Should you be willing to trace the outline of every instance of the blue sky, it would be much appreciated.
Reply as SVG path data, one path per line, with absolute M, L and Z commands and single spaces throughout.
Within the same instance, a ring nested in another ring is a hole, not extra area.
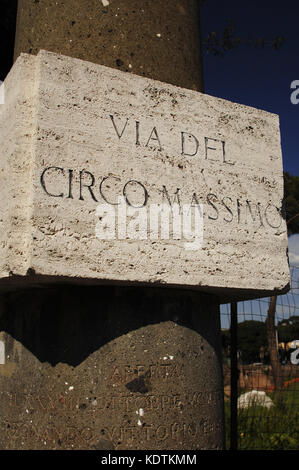
M 299 235 L 294 235 L 289 238 L 289 256 L 291 280 L 291 290 L 285 295 L 278 296 L 276 311 L 276 323 L 281 320 L 289 318 L 294 315 L 299 316 Z M 255 300 L 238 302 L 238 321 L 242 322 L 246 320 L 264 321 L 266 320 L 269 303 L 269 297 Z M 230 304 L 224 304 L 220 306 L 221 316 L 221 327 L 226 330 L 230 325 Z
M 245 38 L 249 35 L 253 38 L 263 37 L 267 39 L 272 39 L 276 36 L 285 36 L 284 45 L 277 51 L 268 46 L 263 49 L 245 46 L 229 51 L 223 57 L 208 55 L 203 49 L 205 90 L 208 94 L 269 111 L 278 114 L 280 119 L 284 171 L 299 176 L 299 104 L 295 105 L 291 103 L 291 82 L 299 79 L 299 2 L 287 0 L 280 2 L 272 0 L 251 0 L 247 2 L 236 0 L 206 0 L 206 4 L 202 8 L 201 26 L 203 39 L 213 31 L 221 33 L 231 19 L 236 29 L 236 35 Z M 285 296 L 280 296 L 278 301 L 277 314 L 283 319 L 299 312 L 299 235 L 289 237 L 289 253 L 290 263 L 298 267 L 292 270 L 293 285 L 294 290 Z M 239 321 L 251 319 L 264 321 L 267 313 L 268 299 L 262 299 L 257 301 L 239 303 Z M 222 306 L 222 327 L 229 327 L 229 306 Z
M 280 35 L 285 37 L 285 44 L 277 51 L 268 47 L 262 49 L 246 46 L 227 52 L 224 57 L 209 55 L 204 51 L 204 68 L 205 92 L 211 95 L 216 96 L 269 111 L 280 115 L 284 170 L 299 177 L 299 157 L 298 153 L 299 133 L 299 104 L 295 105 L 291 103 L 290 96 L 292 91 L 290 87 L 292 80 L 299 80 L 299 2 L 287 0 L 278 3 L 273 0 L 251 0 L 247 2 L 236 0 L 207 0 L 202 9 L 201 26 L 203 39 L 212 31 L 221 33 L 227 24 L 228 19 L 232 21 L 236 29 L 236 34 L 245 38 L 249 35 L 254 38 L 263 37 L 267 39 L 272 39 L 276 36 Z

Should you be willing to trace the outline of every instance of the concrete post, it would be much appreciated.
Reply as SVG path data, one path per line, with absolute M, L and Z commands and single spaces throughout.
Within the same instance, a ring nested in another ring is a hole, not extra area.
M 5 345 L 5 364 L 0 366 L 0 410 L 1 420 L 0 449 L 172 449 L 222 449 L 224 444 L 223 395 L 219 305 L 216 296 L 184 290 L 146 287 L 94 286 L 52 287 L 10 293 L 3 296 L 0 317 L 1 339 Z M 22 52 L 36 54 L 40 48 L 57 52 L 196 90 L 202 90 L 199 32 L 198 0 L 162 1 L 133 0 L 111 1 L 86 0 L 48 1 L 19 0 L 15 58 Z

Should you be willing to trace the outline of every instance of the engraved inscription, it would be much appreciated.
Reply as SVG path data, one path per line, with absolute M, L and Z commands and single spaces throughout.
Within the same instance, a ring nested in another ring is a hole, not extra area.
M 38 446 L 46 442 L 48 446 L 55 448 L 61 446 L 68 448 L 75 446 L 86 448 L 94 446 L 101 439 L 108 441 L 115 447 L 125 445 L 133 445 L 136 440 L 156 444 L 170 441 L 179 445 L 183 440 L 196 442 L 201 436 L 212 436 L 222 432 L 221 423 L 206 415 L 207 407 L 214 407 L 222 398 L 222 389 L 204 392 L 192 392 L 186 395 L 176 394 L 139 393 L 106 395 L 102 393 L 86 401 L 86 397 L 66 396 L 60 395 L 54 396 L 50 394 L 40 395 L 28 394 L 22 397 L 15 393 L 1 392 L 0 397 L 1 401 L 7 406 L 7 410 L 19 408 L 20 421 L 11 421 L 7 418 L 2 421 L 2 431 L 12 443 L 20 439 Z M 101 422 L 105 412 L 112 413 L 121 417 L 121 424 L 110 426 Z M 200 416 L 198 422 L 188 422 L 183 418 L 182 411 L 196 409 L 200 411 Z M 91 425 L 80 426 L 76 423 L 78 412 L 84 412 Z M 57 423 L 72 413 L 74 417 L 74 423 L 67 423 L 61 428 Z M 45 419 L 41 421 L 40 414 L 35 415 L 35 411 L 41 411 L 43 416 L 47 416 L 47 425 L 45 429 Z M 175 421 L 168 423 L 167 418 L 169 411 Z
M 170 440 L 177 442 L 195 440 L 201 437 L 199 436 L 217 433 L 222 431 L 222 423 L 218 422 L 213 422 L 208 418 L 202 418 L 199 423 L 182 423 L 176 422 L 169 424 L 151 425 L 145 424 L 142 427 L 138 426 L 124 426 L 104 427 L 102 430 L 102 434 L 106 436 L 107 439 L 116 444 L 119 444 L 124 442 L 129 444 L 136 442 L 136 440 L 160 442 Z
M 121 180 L 113 176 L 97 176 L 90 171 L 69 169 L 56 166 L 51 166 L 43 169 L 40 176 L 40 184 L 45 194 L 50 197 L 72 199 L 76 198 L 81 201 L 105 202 L 113 206 L 118 205 L 118 198 L 123 196 L 128 206 L 135 208 L 146 207 L 149 199 L 153 196 L 146 184 L 136 180 Z M 233 197 L 228 194 L 224 196 L 215 191 L 200 195 L 193 187 L 192 196 L 184 195 L 184 189 L 178 188 L 174 191 L 176 200 L 180 206 L 184 203 L 193 207 L 203 203 L 207 208 L 207 217 L 209 221 L 218 221 L 228 223 L 235 222 L 241 225 L 253 224 L 257 227 L 266 227 L 272 229 L 278 229 L 283 221 L 283 208 L 270 201 L 261 202 L 253 198 L 245 199 L 237 195 Z M 157 189 L 160 203 L 164 203 L 166 199 L 171 205 L 170 190 L 165 185 Z M 136 202 L 130 201 L 129 190 L 132 185 L 141 190 Z M 109 180 L 114 182 L 115 190 L 110 189 L 110 193 L 106 192 L 105 184 Z M 77 182 L 77 190 L 73 189 Z
M 129 365 L 121 367 L 122 366 L 117 366 L 114 368 L 110 378 L 109 377 L 109 382 L 113 384 L 119 384 L 126 383 L 136 378 L 144 377 L 150 379 L 155 379 L 170 380 L 178 378 L 182 376 L 182 372 L 180 366 L 176 364 L 162 363 L 164 364 L 152 364 L 148 366 L 142 365 L 131 366 Z
M 126 117 L 120 117 L 106 111 L 103 121 L 107 133 L 115 144 L 115 151 L 119 152 L 119 143 L 136 152 L 143 148 L 149 156 L 167 152 L 167 158 L 171 157 L 175 166 L 175 159 L 178 158 L 178 168 L 184 169 L 184 160 L 195 162 L 200 168 L 200 173 L 198 187 L 181 187 L 172 189 L 162 184 L 158 187 L 154 187 L 149 180 L 142 181 L 131 173 L 130 177 L 115 175 L 112 169 L 101 174 L 100 167 L 94 168 L 67 168 L 58 164 L 40 169 L 40 184 L 43 191 L 48 197 L 70 199 L 75 199 L 87 203 L 106 203 L 116 207 L 120 197 L 124 198 L 128 206 L 136 208 L 146 207 L 149 200 L 155 200 L 159 203 L 163 203 L 165 198 L 171 204 L 170 192 L 174 191 L 177 204 L 191 206 L 202 204 L 206 206 L 205 216 L 211 224 L 217 222 L 226 224 L 234 222 L 239 225 L 252 225 L 256 227 L 277 230 L 283 222 L 283 209 L 280 200 L 275 201 L 267 199 L 259 200 L 255 197 L 255 188 L 265 186 L 268 192 L 269 187 L 274 191 L 278 183 L 275 179 L 257 175 L 252 176 L 253 187 L 244 192 L 238 183 L 238 193 L 228 194 L 221 189 L 222 183 L 226 185 L 225 181 L 229 180 L 232 184 L 228 186 L 230 192 L 234 181 L 239 181 L 239 175 L 235 167 L 237 163 L 230 158 L 230 142 L 210 136 L 199 135 L 198 131 L 190 132 L 172 127 L 168 129 L 159 129 L 157 125 L 148 124 L 139 120 L 133 121 Z M 227 171 L 227 175 L 216 180 L 214 176 L 210 179 L 207 163 L 212 168 L 216 165 L 220 166 Z M 70 152 L 71 144 L 75 145 L 77 152 L 80 144 L 72 133 L 68 128 L 69 140 L 66 152 Z M 172 142 L 173 148 L 167 148 L 163 140 L 163 134 L 168 136 L 167 141 Z M 136 202 L 131 199 L 130 195 L 132 191 L 137 193 Z M 91 144 L 90 152 L 94 153 L 99 150 Z M 84 141 L 84 151 L 87 144 Z
M 181 410 L 185 407 L 203 407 L 217 404 L 222 398 L 222 390 L 205 392 L 195 392 L 184 395 L 180 394 L 159 394 L 150 392 L 146 394 L 139 393 L 123 394 L 97 394 L 92 401 L 92 406 L 99 410 L 104 410 L 128 412 L 133 412 L 141 408 L 147 411 L 159 411 L 166 412 L 172 410 Z M 58 395 L 57 397 L 33 395 L 28 394 L 24 397 L 20 397 L 16 394 L 1 391 L 0 398 L 10 408 L 21 407 L 28 412 L 37 409 L 41 411 L 74 411 L 82 407 L 82 402 L 85 404 L 83 399 L 79 397 Z M 90 400 L 86 403 L 90 405 Z

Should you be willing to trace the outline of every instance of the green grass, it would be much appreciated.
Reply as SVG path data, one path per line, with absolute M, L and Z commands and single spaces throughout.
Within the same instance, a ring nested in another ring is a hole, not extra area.
M 275 406 L 269 409 L 264 408 L 260 406 L 253 406 L 245 410 L 239 410 L 238 415 L 238 449 L 243 450 L 299 450 L 299 382 L 282 391 L 267 394 L 273 401 Z M 230 407 L 228 401 L 225 405 L 226 439 L 226 444 L 228 450 L 230 447 Z

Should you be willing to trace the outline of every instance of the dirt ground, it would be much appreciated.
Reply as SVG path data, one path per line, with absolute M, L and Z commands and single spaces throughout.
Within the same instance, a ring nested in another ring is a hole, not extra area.
M 271 366 L 261 364 L 243 365 L 239 364 L 238 368 L 239 372 L 238 388 L 248 390 L 258 390 L 268 392 L 273 390 L 273 385 L 274 385 Z M 299 367 L 291 365 L 281 365 L 281 372 L 283 379 L 284 387 L 287 387 L 289 383 L 297 379 L 299 380 Z M 224 369 L 224 394 L 227 399 L 230 395 L 230 369 L 226 366 Z

